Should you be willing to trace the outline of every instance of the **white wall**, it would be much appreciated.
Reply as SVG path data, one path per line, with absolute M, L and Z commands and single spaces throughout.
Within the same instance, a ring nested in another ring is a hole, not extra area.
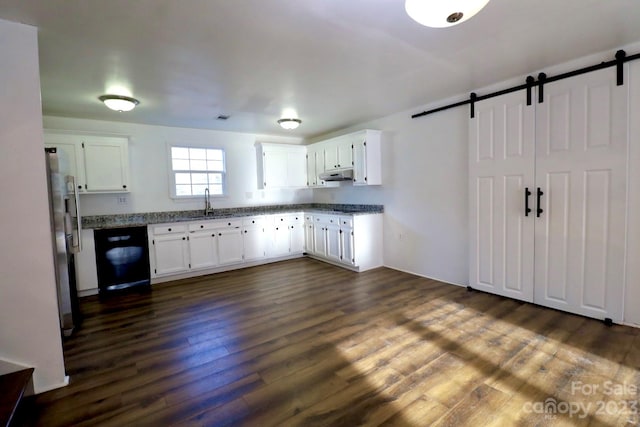
M 303 203 L 311 201 L 313 193 L 308 189 L 296 190 L 285 189 L 267 190 L 257 190 L 257 167 L 255 142 L 273 142 L 300 143 L 302 139 L 241 133 L 145 125 L 127 123 L 56 117 L 46 116 L 44 120 L 44 128 L 80 132 L 122 134 L 130 137 L 129 154 L 130 161 L 131 191 L 127 196 L 127 205 L 118 205 L 118 194 L 82 194 L 81 199 L 82 215 L 115 214 L 200 209 L 204 208 L 204 199 L 174 200 L 169 197 L 169 169 L 167 144 L 172 143 L 196 145 L 209 145 L 225 149 L 227 166 L 227 184 L 228 196 L 224 198 L 212 198 L 212 206 L 216 208 L 291 203 Z
M 356 126 L 350 130 L 369 128 L 383 130 L 382 153 L 383 186 L 355 187 L 345 182 L 338 188 L 323 188 L 314 190 L 314 201 L 327 203 L 384 204 L 384 261 L 386 266 L 456 284 L 464 285 L 468 283 L 467 261 L 468 245 L 467 156 L 468 108 L 458 108 L 417 119 L 411 119 L 411 114 L 423 110 L 419 108 L 411 112 L 403 112 Z
M 65 375 L 57 307 L 56 286 L 52 250 L 43 142 L 37 38 L 37 28 L 0 20 L 0 55 L 2 62 L 0 69 L 0 81 L 4 82 L 0 95 L 0 182 L 2 186 L 2 202 L 0 206 L 0 270 L 0 359 L 36 368 L 34 375 L 34 391 L 39 392 L 64 385 Z

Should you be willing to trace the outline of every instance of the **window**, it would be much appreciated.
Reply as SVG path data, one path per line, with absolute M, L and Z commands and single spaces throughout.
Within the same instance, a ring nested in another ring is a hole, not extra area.
M 172 172 L 172 195 L 179 198 L 184 197 L 203 196 L 207 187 L 211 195 L 225 195 L 225 163 L 224 150 L 220 149 L 188 147 L 171 146 L 170 149 Z

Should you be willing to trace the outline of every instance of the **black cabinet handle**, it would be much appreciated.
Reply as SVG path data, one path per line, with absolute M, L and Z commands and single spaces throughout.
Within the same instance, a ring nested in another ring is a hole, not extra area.
M 203 228 L 205 227 L 202 225 L 200 225 L 201 230 Z
M 82 185 L 78 185 L 78 189 L 82 189 Z
M 125 189 L 128 187 L 125 185 L 123 185 L 123 188 Z
M 168 228 L 168 231 L 171 232 L 172 230 L 172 228 Z
M 186 237 L 182 237 L 182 240 L 186 240 Z
M 244 230 L 245 235 L 247 232 L 247 230 Z
M 544 212 L 542 208 L 540 207 L 541 205 L 541 196 L 545 194 L 541 191 L 540 187 L 538 187 L 537 190 L 537 217 L 540 217 L 543 212 Z
M 532 210 L 529 206 L 529 197 L 532 194 L 528 187 L 525 187 L 525 216 L 528 216 L 529 212 L 530 214 Z

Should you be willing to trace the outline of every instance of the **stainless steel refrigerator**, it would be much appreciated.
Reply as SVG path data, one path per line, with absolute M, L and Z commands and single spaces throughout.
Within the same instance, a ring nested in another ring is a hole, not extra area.
M 53 248 L 53 253 L 56 276 L 59 315 L 61 330 L 64 336 L 70 336 L 79 325 L 81 318 L 77 293 L 75 274 L 75 264 L 74 253 L 81 251 L 81 220 L 75 180 L 73 176 L 65 175 L 63 171 L 68 170 L 63 152 L 54 147 L 45 149 L 50 212 Z

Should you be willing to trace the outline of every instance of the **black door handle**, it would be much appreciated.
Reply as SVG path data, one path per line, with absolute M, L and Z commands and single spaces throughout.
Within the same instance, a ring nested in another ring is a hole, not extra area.
M 529 206 L 529 197 L 532 194 L 528 187 L 525 187 L 525 216 L 528 216 L 529 212 L 530 214 L 532 210 Z
M 540 187 L 538 187 L 537 190 L 537 217 L 541 217 L 539 216 L 544 212 L 542 208 L 540 207 L 541 205 L 541 196 L 545 194 L 541 191 Z

